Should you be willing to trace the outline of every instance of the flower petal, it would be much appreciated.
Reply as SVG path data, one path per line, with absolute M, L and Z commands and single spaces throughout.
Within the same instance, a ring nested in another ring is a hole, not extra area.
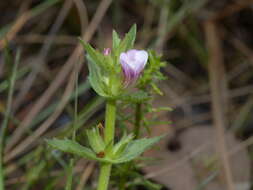
M 121 64 L 125 79 L 123 83 L 127 86 L 135 82 L 138 78 L 140 74 L 144 68 L 147 62 L 148 58 L 148 54 L 146 51 L 142 50 L 137 50 L 133 49 L 126 52 L 122 52 L 120 55 L 120 64 Z

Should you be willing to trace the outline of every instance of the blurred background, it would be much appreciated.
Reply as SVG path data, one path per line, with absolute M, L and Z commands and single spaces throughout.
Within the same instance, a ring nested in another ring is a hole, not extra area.
M 97 97 L 86 80 L 88 72 L 83 50 L 78 40 L 79 36 L 101 51 L 106 47 L 111 47 L 111 35 L 114 28 L 122 38 L 133 24 L 137 24 L 136 49 L 153 49 L 162 55 L 162 60 L 167 62 L 166 67 L 162 68 L 162 73 L 168 78 L 158 83 L 164 95 L 154 98 L 153 106 L 170 106 L 174 111 L 158 112 L 157 121 L 169 121 L 171 124 L 158 124 L 150 127 L 151 136 L 165 133 L 169 134 L 159 145 L 144 155 L 154 159 L 141 164 L 138 171 L 143 181 L 134 183 L 135 176 L 129 180 L 129 186 L 125 189 L 201 190 L 252 190 L 253 128 L 253 46 L 253 0 L 245 0 L 119 0 L 1 0 L 0 5 L 0 107 L 1 141 L 2 162 L 4 167 L 6 189 L 13 190 L 37 190 L 64 189 L 68 170 L 69 155 L 50 149 L 45 142 L 46 138 L 70 136 L 76 106 L 78 111 L 78 120 L 75 124 L 78 129 L 77 138 L 80 142 L 85 138 L 84 129 L 102 120 L 104 112 L 104 100 Z M 73 190 L 95 189 L 98 170 L 97 164 L 83 159 L 75 159 Z M 78 72 L 78 91 L 75 91 L 76 77 Z M 113 175 L 111 180 L 117 180 L 117 176 Z M 78 105 L 74 100 L 78 95 Z

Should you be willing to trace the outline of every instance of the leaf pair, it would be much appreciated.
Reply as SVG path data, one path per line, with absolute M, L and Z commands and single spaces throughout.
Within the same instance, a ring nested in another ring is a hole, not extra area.
M 121 144 L 116 144 L 114 147 L 114 152 L 113 157 L 107 157 L 105 151 L 105 157 L 102 158 L 98 156 L 95 152 L 88 148 L 81 145 L 76 142 L 66 139 L 62 139 L 64 140 L 57 139 L 47 140 L 47 143 L 52 147 L 67 153 L 71 153 L 87 159 L 94 160 L 107 163 L 116 164 L 127 162 L 134 159 L 140 155 L 146 150 L 152 146 L 160 140 L 163 136 L 156 137 L 152 138 L 145 138 L 128 142 L 131 138 L 130 136 L 127 136 L 123 137 L 121 142 L 118 142 Z

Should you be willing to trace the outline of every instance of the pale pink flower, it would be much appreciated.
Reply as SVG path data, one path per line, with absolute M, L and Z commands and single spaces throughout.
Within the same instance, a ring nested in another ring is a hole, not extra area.
M 126 86 L 127 86 L 134 83 L 139 77 L 145 66 L 147 62 L 148 58 L 148 54 L 146 51 L 142 50 L 138 50 L 132 49 L 133 50 L 129 50 L 126 52 L 122 52 L 120 55 L 120 64 L 121 64 L 124 76 L 124 82 Z

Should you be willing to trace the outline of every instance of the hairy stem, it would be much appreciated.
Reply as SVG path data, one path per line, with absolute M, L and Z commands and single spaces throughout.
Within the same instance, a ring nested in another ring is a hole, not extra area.
M 133 138 L 137 139 L 139 138 L 140 130 L 142 119 L 142 105 L 141 103 L 137 103 L 135 109 L 135 117 L 134 134 L 135 137 Z M 133 162 L 128 162 L 130 163 L 127 163 L 121 166 L 124 167 L 124 171 L 122 176 L 120 176 L 119 188 L 120 190 L 124 190 L 126 185 L 127 177 L 129 176 L 125 175 L 124 176 L 124 172 L 133 169 Z
M 115 142 L 114 141 L 115 126 L 116 112 L 116 101 L 114 100 L 107 100 L 106 106 L 105 121 L 105 129 L 104 134 L 105 142 L 106 144 Z M 107 190 L 110 178 L 112 164 L 101 164 L 101 167 L 99 177 L 97 190 Z
M 136 105 L 135 116 L 135 123 L 134 132 L 135 138 L 136 140 L 139 136 L 141 124 L 142 116 L 142 105 L 141 103 L 137 103 Z
M 108 189 L 109 179 L 110 181 L 110 176 L 112 165 L 113 164 L 101 164 L 100 174 L 99 177 L 98 186 L 97 190 L 106 190 Z

